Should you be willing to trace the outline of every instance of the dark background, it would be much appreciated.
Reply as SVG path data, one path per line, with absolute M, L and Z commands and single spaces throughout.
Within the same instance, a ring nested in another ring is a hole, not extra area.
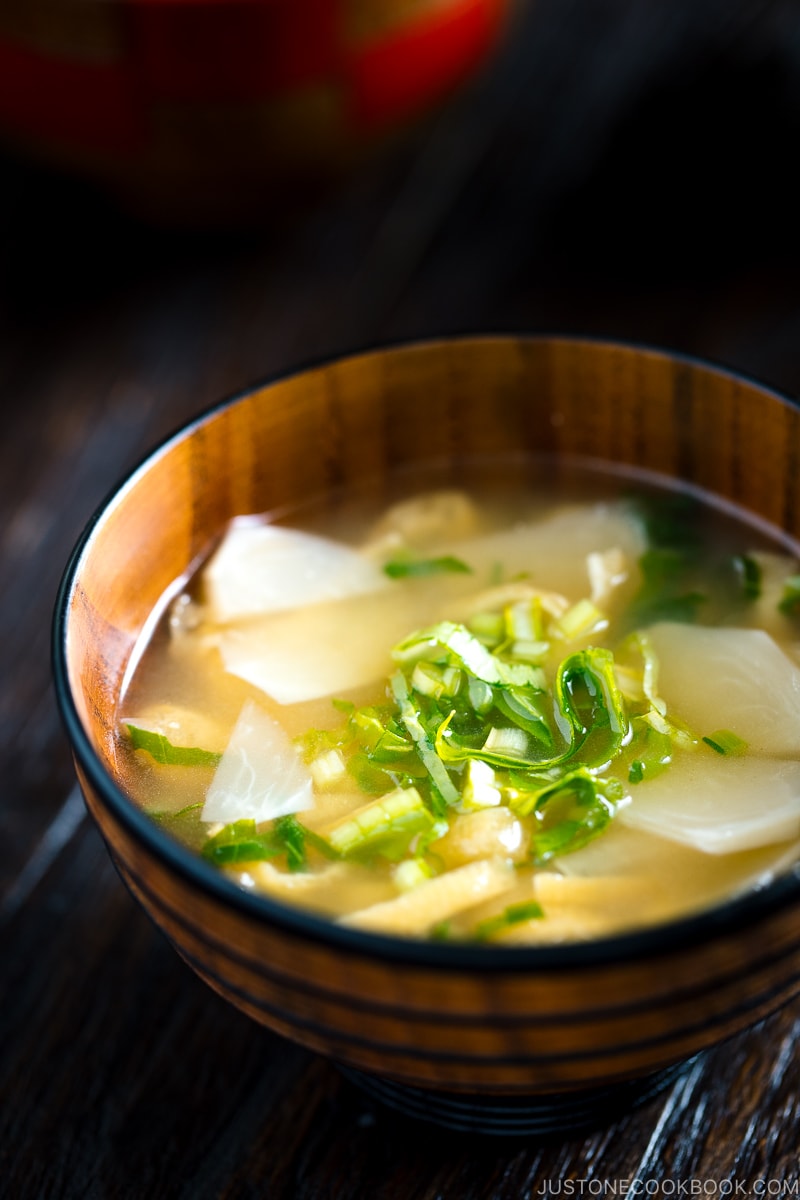
M 0 505 L 0 622 L 3 663 L 0 702 L 0 1191 L 12 1197 L 215 1196 L 522 1197 L 563 1178 L 774 1178 L 796 1183 L 800 1117 L 796 1005 L 700 1062 L 662 1098 L 585 1137 L 502 1145 L 415 1126 L 364 1099 L 333 1067 L 255 1027 L 201 986 L 129 899 L 83 809 L 53 699 L 49 669 L 49 627 L 58 579 L 85 520 L 128 468 L 177 425 L 227 394 L 332 353 L 453 332 L 513 330 L 585 334 L 645 342 L 714 360 L 800 396 L 800 275 L 796 162 L 800 129 L 800 9 L 793 4 L 666 0 L 539 0 L 525 9 L 491 67 L 450 103 L 332 185 L 238 225 L 202 227 L 145 217 L 95 185 L 7 149 L 0 150 Z

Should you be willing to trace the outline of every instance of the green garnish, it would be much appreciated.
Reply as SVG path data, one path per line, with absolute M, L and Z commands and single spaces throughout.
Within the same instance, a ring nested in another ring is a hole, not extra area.
M 441 761 L 452 764 L 478 759 L 496 767 L 517 768 L 526 767 L 539 772 L 564 766 L 580 753 L 582 765 L 600 767 L 615 756 L 627 732 L 628 724 L 622 697 L 615 681 L 611 651 L 592 648 L 569 656 L 559 666 L 554 684 L 555 704 L 554 720 L 563 746 L 556 754 L 547 754 L 554 737 L 534 707 L 521 714 L 524 720 L 505 730 L 515 735 L 503 737 L 504 729 L 491 725 L 481 730 L 480 740 L 467 742 L 456 737 L 451 726 L 458 710 L 452 709 L 436 731 L 435 751 Z M 514 714 L 512 705 L 504 702 L 501 712 Z M 534 740 L 517 735 L 533 730 Z M 537 731 L 544 728 L 547 737 L 541 737 Z
M 533 822 L 534 857 L 537 863 L 578 848 L 606 827 L 623 792 L 618 779 L 597 777 L 618 755 L 629 737 L 630 722 L 616 678 L 613 654 L 605 648 L 588 648 L 564 657 L 548 690 L 544 671 L 489 650 L 465 626 L 446 621 L 411 634 L 394 648 L 393 656 L 400 666 L 388 682 L 392 705 L 360 709 L 340 701 L 337 706 L 347 717 L 343 728 L 327 732 L 313 731 L 304 741 L 316 751 L 335 745 L 343 756 L 346 770 L 375 801 L 339 825 L 328 837 L 334 849 L 345 856 L 378 854 L 395 861 L 441 834 L 439 823 L 453 807 L 461 812 L 502 803 Z M 647 691 L 654 701 L 657 664 L 650 643 L 644 637 L 632 643 L 642 659 Z
M 542 865 L 557 855 L 569 853 L 585 845 L 608 825 L 623 794 L 622 785 L 614 778 L 596 778 L 585 768 L 579 767 L 559 780 L 531 780 L 528 790 L 522 790 L 525 780 L 518 780 L 521 789 L 509 802 L 509 807 L 519 816 L 533 816 L 535 821 L 532 856 L 537 865 Z
M 335 859 L 339 857 L 337 851 L 324 838 L 310 830 L 291 814 L 274 820 L 272 827 L 272 835 L 277 845 L 285 850 L 288 869 L 293 872 L 303 870 L 307 867 L 308 848 L 311 847 L 328 859 Z
M 251 861 L 261 861 L 275 857 L 281 853 L 282 847 L 271 831 L 260 833 L 257 829 L 256 822 L 251 819 L 244 819 L 228 825 L 207 840 L 202 849 L 202 856 L 218 866 L 222 866 Z
M 408 683 L 402 672 L 397 672 L 391 678 L 391 689 L 399 710 L 400 718 L 408 731 L 416 747 L 418 755 L 430 778 L 433 792 L 432 798 L 434 810 L 440 817 L 446 810 L 447 806 L 457 804 L 459 797 L 459 792 L 449 775 L 443 762 L 434 749 L 430 736 L 421 719 L 420 713 L 412 701 Z
M 416 578 L 445 573 L 472 573 L 472 568 L 458 558 L 451 556 L 442 556 L 437 558 L 421 559 L 397 558 L 385 563 L 383 569 L 385 574 L 394 579 L 407 578 Z
M 638 783 L 655 777 L 667 769 L 672 759 L 672 741 L 669 735 L 655 729 L 648 724 L 641 723 L 637 727 L 635 744 L 639 754 L 630 764 L 628 775 L 629 782 Z
M 646 495 L 636 495 L 633 501 L 635 510 L 642 520 L 649 545 L 657 547 L 678 550 L 687 558 L 697 556 L 701 545 L 699 522 L 703 511 L 701 504 L 692 496 L 684 493 L 653 493 Z
M 447 822 L 438 822 L 425 804 L 418 790 L 414 787 L 396 790 L 349 815 L 331 828 L 327 834 L 327 841 L 337 854 L 347 858 L 380 855 L 390 861 L 398 861 L 405 856 L 413 839 L 420 835 L 428 838 L 432 835 L 442 836 L 447 830 Z
M 247 862 L 263 861 L 285 855 L 287 868 L 292 872 L 306 869 L 307 863 L 307 851 L 310 846 L 328 859 L 338 858 L 337 850 L 324 839 L 304 826 L 292 814 L 275 819 L 268 828 L 260 830 L 253 819 L 244 819 L 227 825 L 214 835 L 208 838 L 202 848 L 202 855 L 217 866 L 224 866 Z
M 648 626 L 659 621 L 696 622 L 700 607 L 709 600 L 706 594 L 689 587 L 690 573 L 694 565 L 693 558 L 679 549 L 654 547 L 645 551 L 638 560 L 642 580 L 640 588 L 632 603 L 629 618 L 631 624 L 636 627 Z
M 720 755 L 737 756 L 746 753 L 748 746 L 747 742 L 731 731 L 722 729 L 703 737 L 702 741 L 708 745 Z
M 557 705 L 571 732 L 570 758 L 580 751 L 583 765 L 599 767 L 615 756 L 628 732 L 628 723 L 623 699 L 616 682 L 613 655 L 608 649 L 588 649 L 571 655 L 561 663 L 556 674 L 555 693 Z
M 513 925 L 533 919 L 539 919 L 544 917 L 544 911 L 539 903 L 535 901 L 518 902 L 507 907 L 501 913 L 478 923 L 473 935 L 479 940 L 489 940 L 497 933 Z
M 794 575 L 787 578 L 784 583 L 783 592 L 782 597 L 778 605 L 778 610 L 786 616 L 792 618 L 800 617 L 800 575 Z
M 222 754 L 195 747 L 176 746 L 161 733 L 155 730 L 149 730 L 132 722 L 127 721 L 123 723 L 128 730 L 133 749 L 146 751 L 156 762 L 169 765 L 194 766 L 216 766 L 219 762 Z
M 762 587 L 762 571 L 758 562 L 749 555 L 737 554 L 732 557 L 731 562 L 739 581 L 742 593 L 747 600 L 755 600 L 761 595 Z
M 177 820 L 199 812 L 204 806 L 205 800 L 199 800 L 184 806 L 180 809 L 175 811 L 163 810 L 148 810 L 148 815 L 154 820 L 158 822 L 164 821 Z
M 492 685 L 529 685 L 544 689 L 544 675 L 540 668 L 528 664 L 509 662 L 494 654 L 463 625 L 444 621 L 434 626 L 416 632 L 395 646 L 391 656 L 401 665 L 426 660 L 457 667 L 480 681 Z

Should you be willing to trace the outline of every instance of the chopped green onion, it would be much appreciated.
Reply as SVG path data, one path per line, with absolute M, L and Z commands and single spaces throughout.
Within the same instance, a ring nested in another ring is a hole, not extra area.
M 652 493 L 647 496 L 635 496 L 635 507 L 644 523 L 648 543 L 653 547 L 679 549 L 684 558 L 695 557 L 699 549 L 700 541 L 698 522 L 700 507 L 696 497 L 683 493 Z
M 323 790 L 336 784 L 344 774 L 346 770 L 345 761 L 339 749 L 331 749 L 321 754 L 309 763 L 309 770 L 316 788 Z
M 443 668 L 434 663 L 422 661 L 415 665 L 411 681 L 412 689 L 422 694 L 439 698 L 443 696 L 451 697 L 456 694 L 460 686 L 463 673 L 456 668 L 448 667 Z
M 484 750 L 496 753 L 509 754 L 513 757 L 524 759 L 528 746 L 528 738 L 524 730 L 518 727 L 508 727 L 500 728 L 492 727 L 489 731 L 483 746 Z
M 524 688 L 510 687 L 496 690 L 494 694 L 494 702 L 497 709 L 519 727 L 549 748 L 553 746 L 553 734 L 541 710 L 550 700 L 546 693 Z
M 487 940 L 508 927 L 533 919 L 539 919 L 544 917 L 544 911 L 539 903 L 535 901 L 525 901 L 506 907 L 502 913 L 479 922 L 473 934 L 479 940 Z
M 407 681 L 402 672 L 397 672 L 392 676 L 391 683 L 392 692 L 400 712 L 400 717 L 415 745 L 419 756 L 430 777 L 436 795 L 440 796 L 445 806 L 456 805 L 459 800 L 459 791 L 451 779 L 444 764 L 435 751 L 430 738 L 420 719 L 420 715 L 411 700 Z M 444 808 L 437 815 L 443 815 Z
M 555 693 L 558 709 L 566 724 L 570 741 L 570 749 L 562 759 L 571 758 L 577 751 L 581 752 L 583 765 L 600 766 L 614 757 L 628 733 L 629 728 L 623 699 L 616 682 L 613 655 L 607 649 L 595 648 L 574 653 L 560 664 L 555 681 Z
M 258 861 L 275 857 L 281 853 L 281 847 L 271 832 L 258 833 L 255 820 L 245 819 L 227 825 L 215 835 L 208 839 L 202 849 L 202 856 L 218 866 L 233 865 L 241 862 Z
M 722 755 L 737 756 L 746 753 L 748 746 L 747 742 L 731 731 L 722 729 L 703 737 L 702 741 L 718 753 Z
M 524 640 L 517 640 L 512 643 L 511 650 L 512 657 L 518 660 L 538 665 L 547 657 L 551 646 L 547 641 Z
M 294 815 L 288 815 L 275 820 L 272 828 L 276 843 L 286 851 L 287 865 L 290 871 L 304 870 L 307 865 L 307 850 L 310 846 L 328 859 L 337 858 L 338 854 L 325 839 L 307 828 Z
M 667 718 L 652 707 L 636 719 L 636 723 L 645 723 L 649 725 L 657 732 L 665 735 L 681 747 L 685 749 L 691 749 L 698 744 L 698 739 L 686 728 L 675 721 Z
M 588 599 L 583 599 L 574 605 L 551 625 L 551 630 L 566 641 L 573 641 L 577 638 L 608 627 L 608 620 L 602 612 Z
M 394 647 L 393 656 L 396 662 L 402 664 L 428 660 L 458 667 L 485 683 L 504 686 L 517 685 L 529 685 L 540 689 L 544 687 L 544 675 L 540 669 L 526 664 L 506 663 L 495 655 L 464 626 L 447 620 L 433 626 L 414 633 Z
M 435 752 L 440 762 L 454 764 L 478 760 L 492 766 L 509 768 L 518 767 L 535 767 L 540 765 L 527 751 L 527 738 L 523 730 L 517 730 L 525 740 L 525 745 L 521 747 L 515 737 L 510 744 L 505 744 L 501 738 L 499 746 L 490 741 L 473 746 L 457 740 L 450 726 L 457 712 L 453 710 L 438 727 L 435 737 Z
M 541 602 L 537 596 L 530 599 L 521 600 L 507 606 L 504 611 L 504 621 L 506 636 L 512 640 L 539 642 L 544 639 L 545 627 Z
M 345 857 L 380 854 L 394 862 L 406 855 L 411 840 L 417 835 L 433 832 L 437 822 L 415 787 L 398 789 L 363 807 L 334 825 L 327 833 L 327 840 L 336 852 Z
M 348 774 L 354 779 L 359 789 L 369 795 L 381 796 L 396 787 L 411 783 L 420 773 L 425 774 L 424 768 L 418 763 L 415 755 L 409 763 L 403 763 L 401 770 L 391 764 L 378 764 L 365 751 L 357 750 L 348 758 L 346 766 Z
M 157 762 L 169 765 L 196 766 L 216 766 L 221 758 L 221 754 L 196 747 L 188 747 L 176 746 L 167 739 L 165 735 L 156 730 L 147 729 L 130 721 L 125 721 L 133 748 L 145 751 Z
M 385 563 L 383 569 L 385 574 L 394 579 L 423 577 L 443 573 L 472 573 L 472 568 L 461 560 L 452 556 L 443 556 L 429 559 L 414 559 L 398 558 Z
M 494 769 L 487 763 L 479 759 L 471 759 L 467 764 L 462 794 L 461 811 L 473 811 L 489 807 L 496 807 L 501 803 L 502 795 L 496 784 L 496 775 Z
M 490 686 L 482 681 L 470 676 L 468 680 L 468 692 L 470 704 L 476 713 L 485 713 L 492 707 L 495 697 L 493 690 Z
M 307 862 L 307 847 L 312 847 L 328 858 L 337 857 L 336 853 L 324 840 L 301 824 L 294 816 L 288 815 L 274 821 L 270 829 L 259 832 L 255 820 L 245 819 L 226 825 L 214 835 L 208 838 L 202 848 L 202 855 L 218 867 L 246 862 L 261 861 L 277 857 L 285 853 L 289 871 L 303 870 Z
M 175 811 L 163 810 L 148 810 L 148 814 L 154 821 L 163 822 L 180 819 L 201 811 L 205 803 L 204 799 L 190 803 Z
M 480 640 L 486 643 L 495 645 L 501 642 L 505 636 L 505 627 L 503 616 L 499 613 L 478 613 L 469 618 L 468 625 L 469 630 Z
M 635 627 L 646 626 L 656 622 L 668 620 L 686 623 L 696 622 L 699 608 L 709 598 L 703 593 L 685 589 L 693 559 L 682 550 L 656 547 L 646 550 L 639 560 L 642 583 L 629 612 L 629 623 Z
M 642 694 L 656 711 L 664 717 L 667 707 L 665 701 L 657 695 L 659 665 L 659 661 L 651 640 L 647 634 L 638 630 L 630 634 L 622 643 L 617 653 L 624 652 L 629 649 L 635 650 L 640 656 L 642 660 L 641 685 Z M 620 668 L 617 663 L 615 670 L 619 676 Z
M 433 876 L 434 870 L 424 859 L 418 858 L 404 860 L 399 863 L 393 872 L 393 881 L 401 892 L 407 892 L 427 881 Z
M 533 791 L 521 793 L 509 802 L 513 812 L 521 816 L 533 815 L 537 824 L 532 835 L 532 851 L 536 865 L 543 865 L 557 855 L 566 854 L 581 848 L 605 829 L 616 811 L 616 802 L 622 798 L 623 788 L 617 779 L 596 779 L 584 768 L 579 768 L 561 779 L 541 785 Z
M 733 555 L 731 562 L 740 582 L 741 589 L 747 600 L 755 600 L 761 595 L 762 587 L 762 570 L 758 562 L 751 556 L 744 554 Z
M 786 616 L 794 618 L 800 616 L 800 575 L 794 575 L 787 578 L 784 582 L 782 597 L 778 605 L 778 610 Z
M 638 726 L 635 742 L 640 755 L 630 763 L 628 775 L 629 782 L 638 783 L 657 776 L 667 769 L 672 760 L 672 740 L 668 734 L 658 731 L 646 722 L 637 722 Z

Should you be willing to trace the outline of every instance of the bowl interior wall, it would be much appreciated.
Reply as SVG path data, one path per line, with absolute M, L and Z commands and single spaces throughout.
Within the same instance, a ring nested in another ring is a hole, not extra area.
M 84 549 L 70 601 L 67 654 L 71 688 L 90 739 L 113 774 L 114 708 L 132 651 L 154 607 L 170 584 L 208 551 L 226 521 L 236 514 L 294 507 L 317 494 L 365 483 L 379 497 L 392 472 L 421 463 L 446 463 L 457 480 L 459 465 L 471 456 L 530 453 L 589 457 L 675 476 L 735 501 L 794 536 L 798 536 L 800 415 L 794 407 L 766 389 L 726 373 L 657 352 L 609 344 L 543 338 L 492 337 L 423 344 L 370 353 L 307 371 L 260 389 L 207 415 L 160 450 L 128 481 L 96 525 Z

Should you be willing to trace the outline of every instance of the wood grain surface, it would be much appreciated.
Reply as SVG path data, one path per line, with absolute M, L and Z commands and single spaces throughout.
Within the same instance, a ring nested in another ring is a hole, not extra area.
M 50 685 L 50 622 L 58 580 L 82 525 L 121 475 L 176 426 L 228 393 L 325 356 L 407 337 L 513 328 L 630 338 L 712 358 L 800 396 L 800 261 L 789 165 L 800 119 L 792 83 L 799 22 L 790 4 L 653 3 L 651 21 L 637 20 L 633 2 L 594 6 L 542 0 L 500 75 L 303 214 L 275 213 L 257 229 L 194 234 L 143 224 L 77 183 L 7 156 L 0 159 L 0 389 L 4 404 L 0 459 L 0 749 L 0 1194 L 18 1198 L 325 1198 L 502 1200 L 543 1195 L 797 1195 L 800 1178 L 800 1013 L 796 1003 L 699 1060 L 664 1095 L 581 1137 L 515 1140 L 465 1137 L 405 1119 L 369 1099 L 331 1064 L 256 1026 L 198 980 L 128 895 L 81 800 Z

